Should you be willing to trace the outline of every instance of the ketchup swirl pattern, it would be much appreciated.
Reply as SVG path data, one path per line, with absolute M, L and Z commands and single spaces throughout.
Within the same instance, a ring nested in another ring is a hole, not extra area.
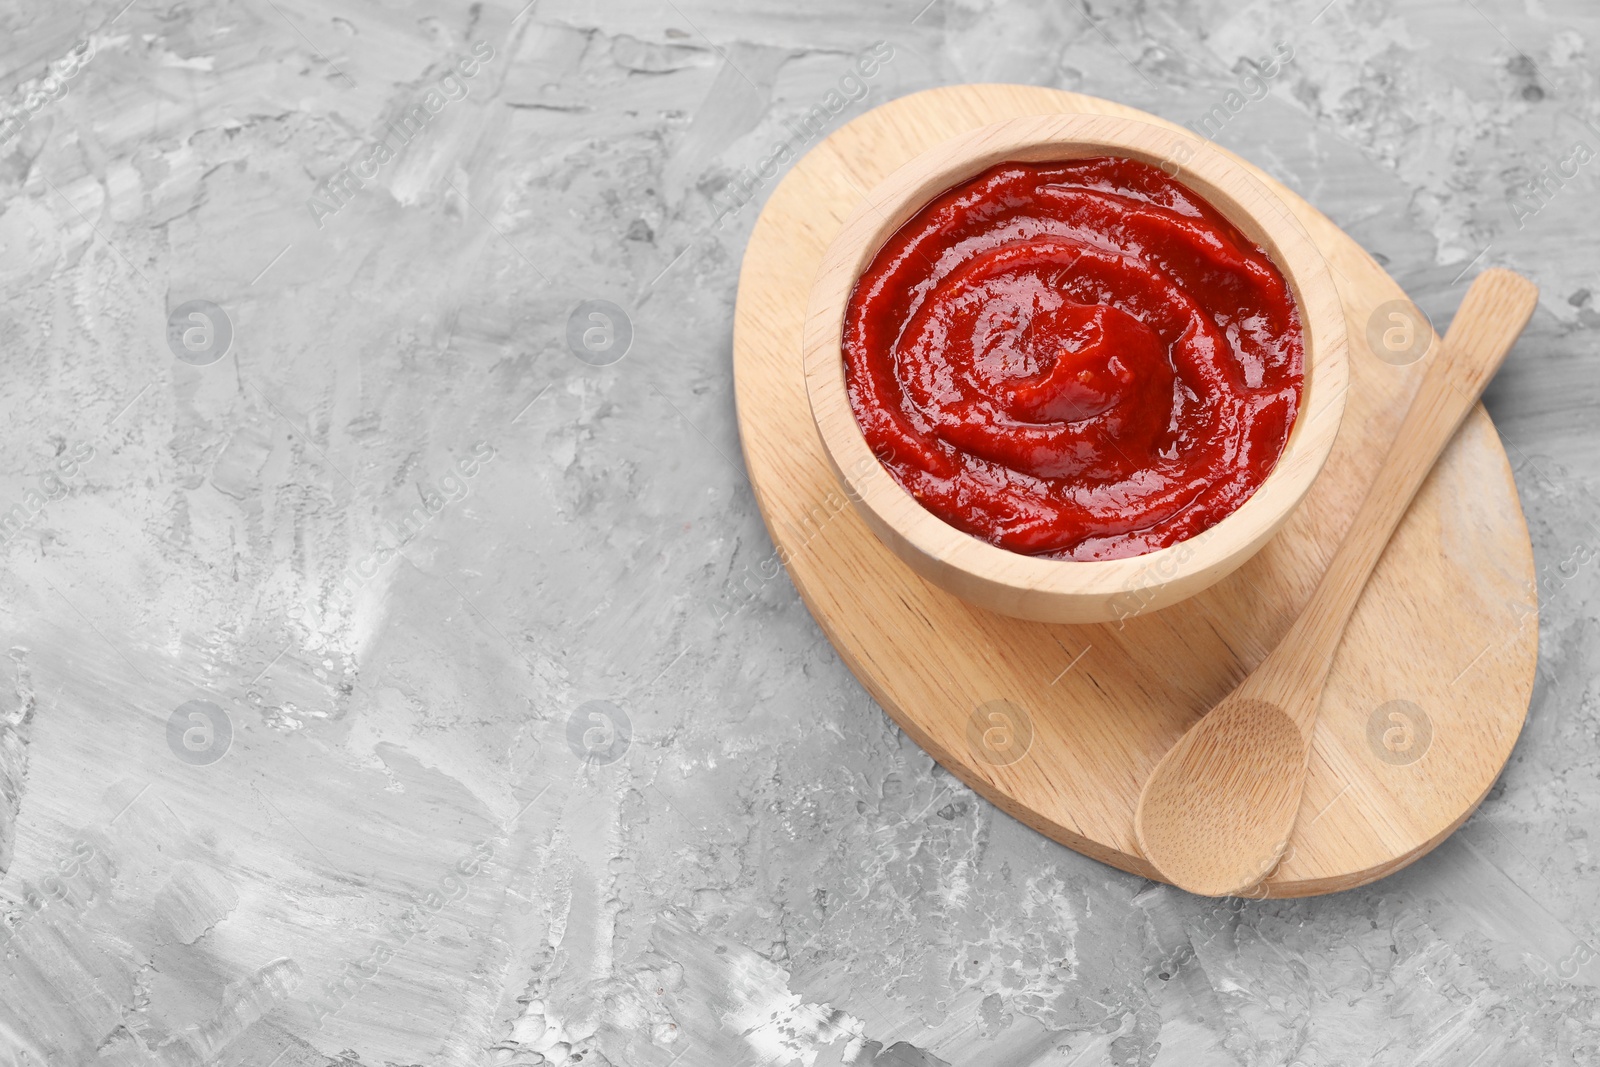
M 1020 553 L 1085 560 L 1132 556 L 1174 544 L 1217 523 L 1249 498 L 1279 459 L 1297 411 L 1304 372 L 1300 319 L 1285 279 L 1265 254 L 1198 196 L 1149 164 L 1104 157 L 1053 164 L 1004 163 L 935 199 L 890 238 L 858 281 L 846 312 L 843 347 L 849 397 L 865 437 L 900 484 L 943 520 L 984 540 Z

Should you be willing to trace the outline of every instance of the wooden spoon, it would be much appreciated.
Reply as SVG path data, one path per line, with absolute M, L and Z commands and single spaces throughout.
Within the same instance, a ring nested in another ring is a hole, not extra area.
M 1141 850 L 1166 880 L 1193 893 L 1217 896 L 1240 894 L 1266 878 L 1283 854 L 1299 809 L 1318 706 L 1332 658 L 1359 596 L 1392 534 L 1433 464 L 1502 362 L 1531 315 L 1538 297 L 1535 285 L 1513 272 L 1493 267 L 1475 278 L 1440 346 L 1435 346 L 1419 389 L 1377 475 L 1325 574 L 1285 638 L 1246 679 L 1178 740 L 1157 765 L 1142 790 L 1134 821 Z

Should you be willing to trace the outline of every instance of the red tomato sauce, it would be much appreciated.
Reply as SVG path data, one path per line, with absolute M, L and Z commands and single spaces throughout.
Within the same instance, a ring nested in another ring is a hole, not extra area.
M 846 311 L 843 348 L 849 397 L 865 438 L 898 482 L 936 516 L 977 537 L 1015 552 L 1077 561 L 1129 557 L 1169 546 L 1217 524 L 1252 495 L 1281 455 L 1297 412 L 1303 378 L 1302 328 L 1285 278 L 1268 257 L 1209 204 L 1156 167 L 1119 157 L 1044 164 L 1004 163 L 936 198 L 893 235 L 860 277 Z

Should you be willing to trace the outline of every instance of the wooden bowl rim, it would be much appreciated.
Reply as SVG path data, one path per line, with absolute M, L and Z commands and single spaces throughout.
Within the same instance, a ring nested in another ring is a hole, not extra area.
M 1101 619 L 1127 616 L 1115 601 L 1133 596 L 1132 608 L 1160 607 L 1198 591 L 1232 571 L 1269 540 L 1304 497 L 1327 459 L 1342 420 L 1348 376 L 1347 341 L 1343 307 L 1326 262 L 1290 208 L 1238 162 L 1200 138 L 1149 123 L 1105 115 L 1055 114 L 1010 119 L 970 130 L 911 159 L 868 192 L 824 253 L 808 304 L 803 360 L 808 398 L 824 449 L 849 498 L 889 547 L 925 576 L 984 606 L 1028 617 L 1049 618 L 1063 599 L 1080 603 L 1068 614 L 1081 615 L 1083 598 L 1105 598 Z M 1211 528 L 1165 549 L 1113 561 L 1072 561 L 1026 556 L 988 543 L 950 525 L 920 504 L 892 478 L 871 451 L 857 422 L 846 391 L 842 343 L 844 311 L 859 275 L 889 237 L 935 196 L 1001 162 L 1065 160 L 1099 155 L 1125 156 L 1161 167 L 1206 200 L 1268 253 L 1290 285 L 1303 322 L 1305 368 L 1299 412 L 1280 460 L 1247 501 Z M 1167 586 L 1192 586 L 1171 599 L 1159 594 Z

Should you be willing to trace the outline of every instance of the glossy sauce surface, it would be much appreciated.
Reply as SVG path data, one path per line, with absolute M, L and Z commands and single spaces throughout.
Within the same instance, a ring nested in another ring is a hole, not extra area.
M 1167 547 L 1215 524 L 1249 498 L 1280 458 L 1298 408 L 1303 375 L 1302 328 L 1289 286 L 1269 257 L 1201 198 L 1155 167 L 1128 159 L 1104 157 L 1049 164 L 1004 163 L 936 198 L 891 237 L 859 279 L 846 311 L 843 350 L 850 401 L 867 441 L 897 481 L 934 514 L 968 533 L 1015 552 L 1081 560 L 1120 558 Z

